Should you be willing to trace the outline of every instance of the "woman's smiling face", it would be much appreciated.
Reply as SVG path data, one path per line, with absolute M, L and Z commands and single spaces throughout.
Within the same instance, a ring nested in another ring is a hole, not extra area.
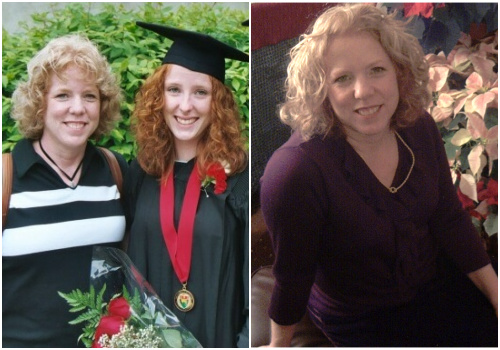
M 100 93 L 95 82 L 90 80 L 83 70 L 74 65 L 69 65 L 59 76 L 53 73 L 50 76 L 49 88 L 46 95 L 47 105 L 44 118 L 45 127 L 44 125 L 43 140 L 44 144 L 52 148 L 68 149 L 80 147 L 86 145 L 88 139 L 94 132 L 98 126 L 100 115 Z
M 336 116 L 342 124 L 347 137 L 372 136 L 385 132 L 389 129 L 391 119 L 397 108 L 399 101 L 398 83 L 395 69 L 390 58 L 381 45 L 372 35 L 366 32 L 346 33 L 332 39 L 324 57 L 327 70 L 327 97 Z
M 212 96 L 212 85 L 209 75 L 193 71 L 178 65 L 171 65 L 171 66 L 165 78 L 165 85 L 164 92 L 165 96 L 164 115 L 167 124 L 174 136 L 176 153 L 184 153 L 185 149 L 195 150 L 200 139 L 203 133 L 210 123 L 210 115 Z

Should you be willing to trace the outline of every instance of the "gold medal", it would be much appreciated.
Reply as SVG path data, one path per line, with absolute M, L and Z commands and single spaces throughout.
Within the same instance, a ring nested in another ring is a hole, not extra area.
M 186 312 L 190 311 L 194 307 L 195 301 L 193 294 L 189 291 L 187 289 L 187 283 L 184 283 L 182 289 L 180 290 L 175 294 L 174 301 L 175 306 L 182 312 Z
M 169 176 L 166 184 L 162 184 L 160 192 L 160 217 L 162 232 L 169 255 L 175 272 L 182 285 L 182 289 L 177 292 L 174 297 L 174 303 L 177 309 L 183 312 L 187 312 L 193 309 L 195 302 L 193 294 L 187 290 L 187 283 L 191 266 L 192 246 L 195 216 L 200 195 L 200 189 L 201 183 L 199 178 L 196 163 L 189 178 L 183 203 L 177 232 L 174 223 L 174 204 L 175 200 L 174 191 L 174 177 L 172 171 Z

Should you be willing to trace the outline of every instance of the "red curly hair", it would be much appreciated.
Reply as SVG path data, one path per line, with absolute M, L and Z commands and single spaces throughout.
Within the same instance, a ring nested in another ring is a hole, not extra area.
M 166 76 L 169 71 L 170 65 L 166 64 L 159 67 L 145 82 L 136 96 L 132 130 L 135 134 L 138 149 L 137 160 L 144 171 L 153 176 L 160 177 L 165 180 L 173 168 L 175 157 L 174 136 L 168 127 L 164 116 L 163 109 L 165 102 L 164 85 Z M 212 96 L 210 118 L 210 124 L 204 131 L 198 144 L 197 157 L 197 162 L 201 178 L 205 177 L 209 165 L 214 162 L 227 162 L 230 168 L 230 175 L 240 172 L 246 167 L 247 157 L 242 136 L 238 108 L 231 90 L 220 81 L 210 76 L 210 80 L 212 84 Z

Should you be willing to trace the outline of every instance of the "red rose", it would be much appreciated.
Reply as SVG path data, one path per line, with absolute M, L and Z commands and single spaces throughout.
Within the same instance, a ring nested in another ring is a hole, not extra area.
M 125 298 L 124 297 L 121 297 L 114 299 L 109 303 L 108 310 L 109 315 L 113 315 L 123 317 L 121 318 L 128 319 L 131 315 L 131 309 L 129 304 Z
M 223 180 L 221 180 L 217 181 L 216 179 L 215 189 L 214 187 L 214 192 L 215 194 L 219 194 L 223 193 L 226 189 L 227 188 L 227 184 L 225 180 L 225 179 Z
M 209 167 L 207 171 L 207 175 L 214 178 L 220 177 L 220 176 L 222 173 L 225 177 L 225 173 L 224 169 L 221 164 L 217 162 L 218 163 L 212 163 Z
M 110 337 L 115 334 L 119 333 L 121 326 L 125 325 L 125 320 L 123 317 L 114 315 L 109 315 L 101 317 L 94 336 L 94 341 L 91 347 L 100 347 L 98 343 L 100 338 L 105 334 L 106 334 Z
M 227 184 L 226 182 L 227 176 L 224 169 L 221 164 L 217 162 L 218 163 L 215 163 L 211 164 L 207 171 L 207 176 L 213 178 L 215 181 L 215 185 L 214 192 L 215 194 L 219 194 L 223 193 L 226 189 L 227 188 Z

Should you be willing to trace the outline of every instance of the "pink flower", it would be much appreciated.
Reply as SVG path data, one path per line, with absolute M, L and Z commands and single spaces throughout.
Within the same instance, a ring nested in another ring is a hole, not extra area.
M 127 300 L 123 297 L 119 297 L 110 301 L 108 308 L 108 311 L 109 315 L 119 316 L 127 320 L 131 315 L 131 309 L 129 304 Z
M 433 91 L 438 92 L 442 90 L 446 85 L 450 70 L 449 67 L 443 66 L 434 66 L 429 69 L 429 88 Z

